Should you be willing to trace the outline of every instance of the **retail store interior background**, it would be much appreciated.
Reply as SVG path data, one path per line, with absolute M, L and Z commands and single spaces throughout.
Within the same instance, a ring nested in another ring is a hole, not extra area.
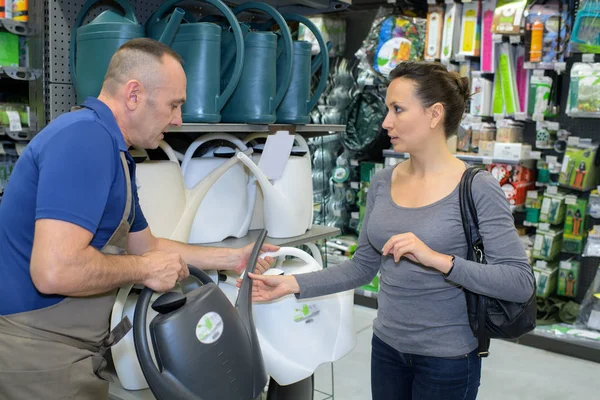
M 469 103 L 458 134 L 447 142 L 458 158 L 487 169 L 499 180 L 513 211 L 515 223 L 536 275 L 538 302 L 538 328 L 516 341 L 493 340 L 490 357 L 484 360 L 480 399 L 575 399 L 598 398 L 600 391 L 600 191 L 600 130 L 600 1 L 448 0 L 444 1 L 316 0 L 269 0 L 281 13 L 308 16 L 329 45 L 329 68 L 324 74 L 319 66 L 313 67 L 312 89 L 325 88 L 311 114 L 309 123 L 292 121 L 259 123 L 231 122 L 209 123 L 187 122 L 171 131 L 165 139 L 181 160 L 191 143 L 209 133 L 230 134 L 243 140 L 253 133 L 269 134 L 281 130 L 300 135 L 307 141 L 308 151 L 290 155 L 290 160 L 309 157 L 311 168 L 297 170 L 312 182 L 312 226 L 303 235 L 270 240 L 277 245 L 310 247 L 326 269 L 353 256 L 362 223 L 369 181 L 377 170 L 400 162 L 409 155 L 394 153 L 381 126 L 385 113 L 386 74 L 399 62 L 410 60 L 438 60 L 470 79 L 475 94 Z M 69 65 L 71 32 L 84 5 L 84 1 L 6 1 L 26 8 L 29 16 L 23 19 L 17 7 L 0 15 L 0 197 L 17 159 L 32 138 L 49 122 L 78 103 Z M 337 361 L 321 365 L 314 374 L 314 399 L 370 399 L 370 343 L 377 304 L 379 277 L 354 292 L 354 349 Z M 162 2 L 158 0 L 129 0 L 138 22 L 144 24 Z M 129 391 L 123 388 L 116 373 L 110 396 L 115 399 L 152 399 L 150 390 Z M 116 2 L 102 0 L 86 11 L 80 25 L 87 25 L 107 9 L 123 14 Z M 177 5 L 196 17 L 219 14 L 215 7 L 201 1 L 183 1 Z M 313 33 L 302 24 L 289 20 L 293 39 L 311 42 L 314 53 L 320 46 Z M 239 247 L 254 240 L 252 227 L 237 238 L 191 242 Z M 163 151 L 134 151 L 136 162 L 166 159 Z M 269 17 L 252 9 L 237 16 L 257 23 Z M 222 138 L 217 147 L 202 147 L 209 156 L 233 145 Z M 231 8 L 245 1 L 225 1 Z

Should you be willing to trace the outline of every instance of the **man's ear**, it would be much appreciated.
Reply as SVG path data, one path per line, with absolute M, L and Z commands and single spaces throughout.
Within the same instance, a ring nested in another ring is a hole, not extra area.
M 133 110 L 137 109 L 140 103 L 143 89 L 141 83 L 136 80 L 131 80 L 126 83 L 125 88 L 125 104 L 129 110 Z
M 444 115 L 444 106 L 440 103 L 434 103 L 430 108 L 431 117 L 430 126 L 431 130 L 436 128 L 442 123 Z

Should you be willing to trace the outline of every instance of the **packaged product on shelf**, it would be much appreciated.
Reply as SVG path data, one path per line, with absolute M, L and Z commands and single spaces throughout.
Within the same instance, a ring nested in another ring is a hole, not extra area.
M 478 155 L 482 156 L 483 157 L 493 157 L 494 149 L 495 145 L 495 141 L 480 140 L 478 144 Z M 495 129 L 494 131 L 494 136 L 495 134 Z
M 494 153 L 493 157 L 498 160 L 510 160 L 517 161 L 522 160 L 529 159 L 532 148 L 532 146 L 528 144 L 518 143 L 511 143 L 497 142 L 494 147 Z
M 329 53 L 330 57 L 339 57 L 344 55 L 346 43 L 346 22 L 344 19 L 327 16 L 318 16 L 309 18 L 322 34 L 323 38 L 326 43 L 331 42 L 333 45 Z M 311 30 L 300 23 L 298 33 L 298 40 L 307 41 L 312 44 L 312 53 L 316 55 L 319 51 L 319 45 L 314 35 Z
M 582 301 L 579 314 L 576 323 L 579 326 L 583 326 L 600 331 L 600 267 L 595 275 L 595 276 Z
M 562 166 L 559 177 L 559 184 L 579 190 L 586 191 L 595 187 L 597 183 L 598 173 L 597 157 L 598 145 L 580 139 L 580 143 L 576 146 L 568 146 L 563 159 Z
M 560 254 L 562 242 L 562 237 L 563 233 L 562 230 L 544 227 L 540 223 L 536 232 L 534 243 L 533 252 L 532 254 L 533 258 L 541 260 L 552 261 Z
M 553 225 L 562 224 L 564 221 L 566 204 L 565 206 L 565 195 L 561 193 L 550 193 L 550 189 L 556 189 L 556 187 L 550 187 L 544 194 L 541 208 L 539 221 L 543 223 L 548 223 Z
M 0 0 L 0 18 L 5 19 L 12 19 L 13 17 L 13 11 L 12 2 L 15 0 Z
M 474 123 L 472 126 L 471 149 L 474 153 L 479 153 L 480 145 L 481 142 L 493 142 L 495 138 L 496 132 L 496 128 L 494 124 L 488 123 Z
M 537 287 L 536 296 L 540 298 L 546 298 L 555 293 L 557 285 L 558 267 L 557 262 L 550 263 L 538 260 L 533 267 Z
M 558 129 L 559 126 L 558 123 L 549 123 L 546 121 L 538 121 L 536 124 L 536 138 L 535 147 L 538 149 L 554 149 L 555 143 L 557 139 Z
M 526 61 L 535 63 L 539 62 L 548 63 L 560 62 L 564 60 L 564 50 L 565 46 L 568 41 L 568 9 L 566 5 L 561 5 L 561 1 L 557 0 L 550 0 L 543 4 L 535 3 L 526 10 L 526 19 L 525 28 L 526 32 L 525 39 Z
M 568 196 L 565 198 L 566 208 L 566 212 L 563 239 L 562 250 L 563 252 L 573 254 L 581 254 L 584 248 L 584 242 L 588 232 L 585 230 L 588 201 L 583 198 L 578 198 L 575 196 Z
M 539 222 L 539 218 L 540 212 L 543 196 L 539 191 L 535 190 L 527 191 L 526 196 L 525 206 L 526 208 L 525 225 L 535 225 Z
M 17 21 L 24 22 L 28 22 L 28 0 L 12 0 L 12 18 Z
M 600 2 L 597 0 L 581 0 L 579 3 L 579 8 L 577 12 L 570 41 L 571 51 L 585 53 L 600 53 L 600 35 L 598 35 L 598 28 L 600 21 Z
M 596 219 L 600 219 L 600 195 L 597 190 L 593 190 L 590 195 L 589 198 L 589 213 L 591 217 Z
M 457 53 L 467 56 L 480 56 L 481 30 L 481 2 L 472 2 L 463 4 L 462 11 L 460 38 L 460 45 Z
M 496 137 L 496 142 L 507 143 L 519 143 L 523 142 L 524 123 L 520 121 L 516 121 L 508 119 L 504 119 L 497 122 Z
M 443 63 L 448 64 L 458 52 L 460 44 L 460 37 L 459 32 L 461 24 L 460 25 L 462 4 L 458 3 L 447 4 L 444 20 L 441 60 Z
M 424 60 L 431 61 L 439 60 L 441 55 L 442 38 L 444 23 L 444 8 L 439 5 L 429 5 L 427 21 L 425 49 Z
M 509 202 L 513 206 L 521 206 L 525 204 L 526 195 L 527 191 L 535 189 L 535 172 L 525 166 L 521 165 L 497 164 L 490 164 L 487 168 L 496 179 L 497 179 Z
M 496 34 L 503 34 L 516 35 L 520 34 L 522 23 L 524 10 L 528 2 L 527 0 L 498 0 L 498 2 L 494 14 L 492 28 L 492 32 Z
M 363 42 L 361 48 L 357 51 L 356 56 L 362 63 L 385 77 L 402 61 L 411 60 L 418 61 L 423 59 L 424 53 L 427 20 L 422 18 L 413 18 L 395 14 L 387 8 L 381 8 L 376 17 L 367 36 Z
M 484 78 L 479 75 L 474 74 L 472 80 L 472 92 L 474 93 L 471 98 L 470 109 L 470 114 L 474 116 L 491 116 L 492 94 L 493 88 L 493 84 L 491 80 Z
M 569 92 L 566 113 L 573 117 L 582 116 L 600 117 L 600 63 L 574 63 L 571 70 Z
M 0 31 L 0 66 L 15 67 L 19 67 L 19 36 L 13 33 L 4 31 Z
M 562 296 L 574 298 L 577 296 L 578 281 L 580 266 L 580 262 L 574 259 L 570 259 L 559 263 L 558 278 L 557 290 L 556 294 Z
M 473 122 L 469 115 L 466 115 L 461 122 L 457 131 L 457 152 L 469 152 L 471 148 L 472 126 Z
M 496 0 L 482 1 L 482 30 L 481 53 L 481 71 L 485 73 L 495 73 L 495 52 L 496 47 L 492 37 L 492 28 L 494 16 L 494 12 L 496 5 Z
M 525 51 L 523 47 L 519 46 L 515 48 L 515 65 L 516 83 L 517 93 L 519 100 L 519 107 L 518 112 L 523 113 L 527 112 L 528 96 L 528 88 L 531 75 L 532 71 L 525 68 Z
M 5 127 L 12 131 L 17 132 L 23 130 L 23 127 L 28 127 L 30 118 L 29 108 L 26 104 L 8 103 L 0 103 L 0 127 Z
M 517 70 L 516 57 L 517 55 L 509 43 L 502 43 L 498 45 L 498 65 L 495 77 L 494 90 L 493 110 L 494 114 L 500 114 L 513 115 L 521 111 L 517 78 Z
M 550 93 L 553 83 L 553 79 L 548 76 L 542 76 L 532 75 L 530 79 L 529 86 L 528 100 L 527 113 L 530 115 L 540 114 L 541 115 L 547 115 L 549 106 Z

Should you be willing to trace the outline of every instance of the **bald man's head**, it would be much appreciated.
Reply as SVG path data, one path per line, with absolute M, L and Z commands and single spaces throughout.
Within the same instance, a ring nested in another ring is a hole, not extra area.
M 169 57 L 175 60 L 180 64 L 184 64 L 182 58 L 169 47 L 157 41 L 147 38 L 138 38 L 126 42 L 113 56 L 108 67 L 104 80 L 103 87 L 103 91 L 106 91 L 113 96 L 117 91 L 118 86 L 124 84 L 133 79 L 137 80 L 149 90 L 156 86 L 165 79 L 161 73 L 161 68 L 164 64 L 164 58 Z

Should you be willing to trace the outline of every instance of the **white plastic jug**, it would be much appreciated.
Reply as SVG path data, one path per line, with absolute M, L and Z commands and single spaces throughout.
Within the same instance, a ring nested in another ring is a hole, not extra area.
M 247 235 L 254 205 L 256 186 L 248 184 L 249 178 L 243 165 L 239 164 L 233 166 L 209 189 L 197 210 L 188 239 L 188 243 L 208 243 L 219 242 L 229 237 L 240 238 Z M 194 152 L 202 145 L 209 142 L 219 140 L 227 141 L 233 144 L 241 151 L 247 151 L 248 147 L 238 138 L 230 134 L 222 133 L 202 135 L 187 148 L 181 167 L 184 177 L 184 182 L 187 189 L 192 188 L 217 168 L 227 162 L 227 158 L 217 157 L 211 151 L 201 157 L 193 158 Z
M 353 320 L 353 290 L 315 298 L 298 300 L 293 294 L 274 301 L 263 303 L 255 303 L 253 307 L 253 315 L 265 363 L 267 373 L 280 385 L 289 385 L 311 376 L 319 365 L 337 360 L 350 352 L 356 344 L 356 337 Z M 322 270 L 320 263 L 307 253 L 295 248 L 285 247 L 274 253 L 266 253 L 261 256 L 279 257 L 291 256 L 296 259 L 284 261 L 280 268 L 271 268 L 264 275 L 295 275 Z M 224 282 L 220 282 L 219 286 L 233 304 L 237 295 L 234 277 Z
M 285 238 L 298 236 L 304 234 L 312 225 L 313 214 L 312 175 L 310 153 L 308 145 L 303 137 L 295 134 L 295 140 L 299 145 L 293 148 L 282 175 L 279 179 L 270 182 L 257 165 L 256 158 L 252 159 L 244 154 L 238 153 L 238 157 L 246 166 L 254 176 L 260 187 L 256 192 L 253 219 L 250 228 L 253 229 L 261 227 L 257 220 L 260 216 L 259 209 L 263 211 L 264 228 L 269 232 L 269 236 L 273 238 Z M 256 133 L 245 138 L 246 143 L 257 138 L 269 136 L 268 134 Z M 295 151 L 299 155 L 294 155 Z

